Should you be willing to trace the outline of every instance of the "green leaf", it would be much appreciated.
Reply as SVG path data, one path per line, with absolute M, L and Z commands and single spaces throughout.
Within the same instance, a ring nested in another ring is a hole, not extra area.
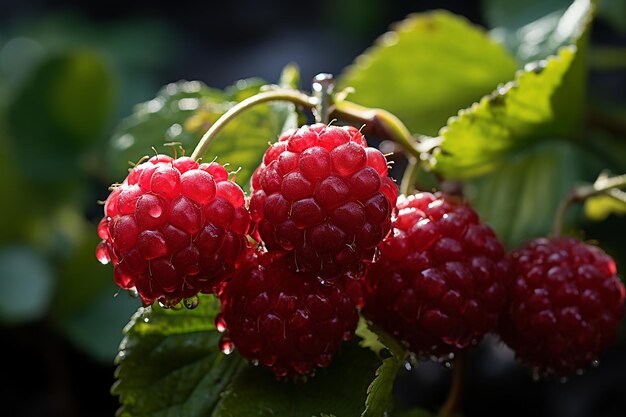
M 581 163 L 586 156 L 580 150 L 563 141 L 554 139 L 543 141 L 519 153 L 492 175 L 488 175 L 465 182 L 465 194 L 484 221 L 488 223 L 508 248 L 515 248 L 529 238 L 547 235 L 551 229 L 554 215 L 559 203 L 576 184 L 583 179 Z
M 249 188 L 249 182 L 255 168 L 261 163 L 262 157 L 270 142 L 276 141 L 281 133 L 289 129 L 297 127 L 298 120 L 294 105 L 287 102 L 273 102 L 266 104 L 258 105 L 246 111 L 230 122 L 217 136 L 204 155 L 202 159 L 210 161 L 216 158 L 221 163 L 229 163 L 232 170 L 237 172 L 236 177 L 237 183 L 246 190 Z M 186 130 L 204 132 L 227 110 L 239 101 L 259 92 L 261 85 L 257 85 L 252 89 L 248 89 L 249 94 L 241 95 L 234 95 L 232 91 L 229 98 L 235 100 L 225 105 L 212 99 L 205 100 L 200 110 L 191 118 L 187 121 Z M 287 66 L 283 71 L 280 82 L 281 86 L 285 88 L 294 88 L 299 82 L 299 74 L 297 68 L 293 66 Z M 239 88 L 239 82 L 234 86 Z
M 576 55 L 576 48 L 572 46 L 561 50 L 558 56 L 550 58 L 542 65 L 518 72 L 515 80 L 498 89 L 468 109 L 460 111 L 458 116 L 449 120 L 448 125 L 441 130 L 440 134 L 444 139 L 439 152 L 435 152 L 436 163 L 434 169 L 448 179 L 467 179 L 490 173 L 507 166 L 520 152 L 547 137 L 567 137 L 578 121 L 568 117 L 559 118 L 560 112 L 554 108 L 556 94 Z
M 133 114 L 121 122 L 111 140 L 106 157 L 110 179 L 121 180 L 128 174 L 129 162 L 138 162 L 143 156 L 154 153 L 150 148 L 154 147 L 162 151 L 161 145 L 174 141 L 180 142 L 190 154 L 202 133 L 198 132 L 192 134 L 183 129 L 184 122 L 199 108 L 201 98 L 214 97 L 219 100 L 223 97 L 222 91 L 210 89 L 200 82 L 196 81 L 183 81 L 167 85 L 160 91 L 154 99 L 136 106 Z
M 0 270 L 2 274 L 0 281 L 0 322 L 11 324 L 18 324 L 38 319 L 45 314 L 52 295 L 52 291 L 54 284 L 54 276 L 47 262 L 38 253 L 27 247 L 13 246 L 6 246 L 0 249 Z
M 494 28 L 490 33 L 491 37 L 502 43 L 515 55 L 519 62 L 524 63 L 541 59 L 556 53 L 559 48 L 576 42 L 581 36 L 592 17 L 593 2 L 588 0 L 532 0 L 521 2 L 513 2 L 505 0 L 486 0 L 483 4 L 487 21 Z
M 608 193 L 593 197 L 586 200 L 584 208 L 586 216 L 591 219 L 597 221 L 601 221 L 606 219 L 612 214 L 620 215 L 622 216 L 626 214 L 626 192 L 619 190 L 612 190 Z
M 360 338 L 359 345 L 363 347 L 371 350 L 375 353 L 380 356 L 381 353 L 386 347 L 379 339 L 378 335 L 370 329 L 368 321 L 361 317 L 360 317 L 355 334 L 357 336 Z
M 224 91 L 211 89 L 197 81 L 176 83 L 168 85 L 152 100 L 137 106 L 134 114 L 128 118 L 121 124 L 112 140 L 109 155 L 109 164 L 112 168 L 112 174 L 117 178 L 123 178 L 128 168 L 128 161 L 137 161 L 143 156 L 150 153 L 153 146 L 159 149 L 164 142 L 180 142 L 190 155 L 204 133 L 220 116 L 237 103 L 259 92 L 265 83 L 257 79 L 239 81 Z M 217 157 L 220 164 L 229 164 L 232 171 L 237 171 L 236 180 L 242 187 L 247 188 L 249 180 L 255 167 L 259 165 L 263 154 L 269 142 L 277 139 L 278 135 L 288 128 L 294 127 L 297 120 L 297 114 L 293 105 L 288 103 L 270 103 L 254 107 L 233 120 L 220 132 L 203 157 L 204 161 L 211 161 Z M 298 78 L 295 67 L 288 67 L 285 73 L 289 83 L 297 82 Z
M 244 365 L 244 361 L 235 353 L 225 356 L 218 349 L 219 333 L 215 330 L 214 319 L 219 309 L 219 303 L 215 297 L 202 295 L 199 306 L 194 310 L 165 310 L 156 306 L 140 309 L 125 329 L 126 335 L 120 346 L 117 375 L 118 379 L 111 392 L 120 396 L 122 407 L 118 415 L 125 417 L 144 416 L 227 417 L 253 417 L 273 414 L 288 417 L 308 417 L 325 413 L 344 417 L 359 416 L 365 402 L 367 386 L 372 379 L 378 359 L 374 353 L 353 343 L 345 344 L 331 366 L 326 370 L 319 370 L 317 375 L 305 384 L 278 382 L 267 370 Z
M 120 346 L 120 352 L 117 359 L 119 366 L 116 373 L 118 380 L 112 389 L 113 393 L 120 396 L 122 407 L 118 412 L 119 417 L 175 416 L 202 417 L 209 416 L 220 399 L 220 394 L 243 364 L 237 355 L 224 356 L 218 349 L 219 333 L 215 330 L 214 319 L 220 304 L 214 296 L 202 296 L 198 307 L 194 310 L 166 310 L 156 306 L 139 309 L 125 330 L 126 335 Z
M 343 345 L 339 354 L 327 370 L 318 370 L 317 375 L 306 383 L 301 385 L 276 381 L 264 369 L 245 367 L 224 393 L 212 417 L 246 417 L 274 415 L 288 417 L 305 417 L 318 416 L 326 414 L 344 417 L 360 416 L 362 411 L 368 385 L 374 375 L 374 370 L 378 362 L 377 357 L 371 351 L 361 348 L 355 343 L 348 343 Z
M 376 371 L 376 377 L 369 386 L 367 392 L 366 407 L 361 416 L 364 417 L 374 417 L 390 415 L 393 407 L 393 389 L 394 383 L 397 373 L 403 365 L 406 360 L 406 350 L 392 337 L 379 329 L 374 329 L 380 341 L 390 350 L 391 356 L 383 360 L 382 364 Z
M 354 101 L 366 106 L 383 108 L 397 115 L 411 131 L 433 136 L 458 109 L 466 107 L 490 91 L 498 84 L 508 81 L 514 76 L 516 64 L 513 58 L 501 47 L 487 37 L 483 30 L 471 24 L 463 18 L 444 11 L 436 11 L 411 16 L 379 39 L 374 46 L 358 57 L 353 65 L 347 68 L 341 76 L 339 86 L 343 88 L 350 86 L 357 90 L 349 97 Z
M 102 137 L 113 111 L 116 85 L 109 68 L 102 57 L 93 51 L 85 50 L 75 50 L 59 54 L 43 61 L 34 71 L 15 95 L 7 110 L 9 136 L 25 177 L 46 182 L 66 178 L 75 172 L 78 160 L 77 155 Z

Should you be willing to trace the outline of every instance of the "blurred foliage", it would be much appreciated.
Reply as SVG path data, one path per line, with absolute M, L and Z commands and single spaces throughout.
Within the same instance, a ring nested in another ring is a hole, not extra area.
M 137 106 L 133 115 L 123 121 L 115 133 L 108 152 L 109 163 L 118 179 L 123 178 L 128 168 L 128 161 L 137 161 L 150 152 L 151 147 L 159 146 L 164 143 L 177 142 L 189 155 L 206 130 L 224 113 L 237 103 L 259 92 L 267 84 L 259 79 L 240 80 L 223 91 L 210 88 L 197 81 L 170 84 L 161 90 L 156 98 Z M 296 127 L 298 118 L 293 105 L 288 103 L 269 103 L 248 110 L 228 125 L 220 132 L 203 157 L 205 161 L 217 160 L 221 164 L 227 164 L 231 171 L 236 172 L 236 181 L 246 190 L 249 186 L 249 180 L 255 167 L 258 166 L 269 141 L 276 140 L 281 133 L 289 128 Z M 297 70 L 287 66 L 280 83 L 284 87 L 294 88 L 298 81 Z
M 94 255 L 96 218 L 92 214 L 97 207 L 93 186 L 104 189 L 111 180 L 104 173 L 104 160 L 99 157 L 116 119 L 130 110 L 130 104 L 149 96 L 157 86 L 158 73 L 167 68 L 175 39 L 163 25 L 139 20 L 97 27 L 78 17 L 67 15 L 35 20 L 17 19 L 0 29 L 0 172 L 7 179 L 4 191 L 9 198 L 0 207 L 0 323 L 14 325 L 47 317 L 77 345 L 104 362 L 111 363 L 121 336 L 120 329 L 140 303 L 136 300 L 113 298 L 117 288 L 112 281 L 110 269 L 99 267 Z

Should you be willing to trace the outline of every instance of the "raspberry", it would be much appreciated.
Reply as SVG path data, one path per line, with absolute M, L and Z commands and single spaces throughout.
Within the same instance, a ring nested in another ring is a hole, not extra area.
M 397 197 L 397 187 L 387 175 L 387 163 L 385 157 L 376 149 L 368 147 L 363 135 L 353 127 L 339 127 L 316 124 L 287 132 L 265 152 L 262 165 L 256 170 L 252 178 L 251 216 L 256 225 L 255 237 L 263 241 L 269 251 L 292 251 L 296 269 L 323 273 L 328 276 L 336 275 L 346 270 L 359 270 L 363 262 L 371 260 L 377 246 L 390 230 L 391 211 Z
M 224 344 L 229 350 L 234 345 L 243 357 L 269 368 L 279 378 L 311 375 L 316 367 L 325 368 L 329 366 L 342 340 L 349 340 L 353 335 L 358 319 L 358 313 L 350 296 L 335 282 L 325 281 L 313 273 L 293 272 L 290 267 L 291 261 L 282 253 L 270 253 L 252 254 L 238 269 L 221 296 L 223 322 L 217 327 L 228 328 Z
M 105 215 L 98 227 L 98 234 L 103 239 L 96 251 L 97 258 L 103 263 L 113 261 L 115 282 L 123 289 L 135 288 L 146 305 L 158 300 L 165 305 L 173 305 L 200 292 L 214 292 L 219 290 L 224 281 L 232 275 L 238 258 L 246 248 L 246 234 L 250 224 L 249 214 L 244 205 L 244 192 L 233 182 L 228 180 L 228 175 L 223 167 L 216 163 L 200 164 L 188 157 L 174 159 L 165 155 L 158 155 L 131 169 L 123 183 L 112 191 L 105 203 Z
M 408 345 L 410 350 L 423 357 L 432 356 L 444 359 L 450 354 L 476 344 L 485 333 L 494 329 L 504 304 L 509 265 L 502 246 L 491 229 L 479 221 L 477 214 L 468 206 L 443 195 L 426 193 L 406 197 L 401 196 L 397 203 L 398 214 L 394 221 L 395 235 L 385 240 L 381 247 L 381 258 L 370 267 L 365 279 L 367 296 L 364 312 L 365 316 Z
M 515 351 L 518 358 L 533 368 L 536 373 L 565 375 L 581 369 L 593 361 L 613 340 L 620 320 L 624 315 L 625 286 L 616 278 L 616 267 L 614 261 L 600 249 L 569 237 L 552 239 L 540 238 L 529 242 L 521 249 L 511 254 L 514 273 L 514 279 L 509 290 L 510 303 L 503 317 L 500 329 L 502 339 Z

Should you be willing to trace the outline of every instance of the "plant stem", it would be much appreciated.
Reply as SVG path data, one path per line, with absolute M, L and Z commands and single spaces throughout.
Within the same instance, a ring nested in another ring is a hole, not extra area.
M 465 354 L 461 353 L 456 358 L 454 362 L 454 367 L 452 377 L 452 384 L 446 401 L 440 409 L 438 414 L 443 417 L 451 417 L 457 414 L 460 408 L 462 397 L 463 388 L 465 376 Z
M 408 164 L 404 172 L 403 177 L 400 184 L 400 193 L 406 196 L 412 193 L 413 189 L 414 182 L 413 182 L 417 169 L 419 169 L 419 160 L 414 157 L 409 157 Z
M 320 73 L 314 77 L 312 85 L 314 96 L 317 100 L 317 104 L 314 110 L 315 117 L 317 122 L 320 123 L 328 124 L 329 108 L 329 100 L 331 99 L 334 88 L 334 80 L 332 74 Z
M 557 209 L 555 216 L 552 233 L 553 237 L 557 237 L 561 235 L 563 225 L 566 213 L 569 207 L 576 203 L 582 202 L 591 197 L 603 194 L 608 193 L 612 190 L 626 187 L 626 173 L 615 177 L 610 177 L 603 173 L 597 179 L 592 185 L 586 185 L 574 188 L 565 199 L 562 200 Z
M 388 138 L 397 143 L 410 155 L 419 161 L 421 153 L 408 128 L 394 115 L 386 110 L 369 108 L 347 101 L 335 102 L 333 113 L 340 117 L 346 118 L 380 127 Z
M 198 160 L 204 154 L 217 135 L 226 125 L 230 121 L 243 112 L 259 104 L 272 101 L 287 101 L 308 108 L 313 108 L 317 103 L 316 99 L 298 91 L 283 89 L 278 89 L 257 94 L 242 101 L 231 108 L 215 122 L 203 136 L 191 155 L 191 158 Z

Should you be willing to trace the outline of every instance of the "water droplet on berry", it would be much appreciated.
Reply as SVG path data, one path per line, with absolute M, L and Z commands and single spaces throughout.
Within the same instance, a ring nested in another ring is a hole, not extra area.
M 445 360 L 443 363 L 444 366 L 449 369 L 453 369 L 454 365 L 452 364 L 454 363 L 448 360 Z
M 183 300 L 184 305 L 187 309 L 192 310 L 196 308 L 199 304 L 199 298 L 196 294 L 195 296 L 190 297 Z
M 222 313 L 218 313 L 215 318 L 215 326 L 217 331 L 221 333 L 223 333 L 226 329 L 227 328 L 226 323 L 224 317 Z
M 159 299 L 158 304 L 159 306 L 164 309 L 169 309 L 169 305 L 167 303 L 160 300 Z
M 405 370 L 410 372 L 412 369 L 412 365 L 407 360 L 404 364 L 404 366 Z
M 97 246 L 96 251 L 96 257 L 98 261 L 102 264 L 108 264 L 111 260 L 107 246 L 105 241 L 101 241 Z
M 591 365 L 594 369 L 595 368 L 599 367 L 600 363 L 601 362 L 597 359 L 593 359 L 595 360 L 592 360 Z
M 254 366 L 258 366 L 259 364 L 259 360 L 255 359 L 251 360 L 250 363 Z
M 134 287 L 128 290 L 129 297 L 130 296 L 132 298 L 138 298 L 139 295 L 137 290 L 136 287 Z
M 234 350 L 234 345 L 232 341 L 229 336 L 223 335 L 221 336 L 219 343 L 219 347 L 220 351 L 226 355 L 227 355 L 231 354 Z

